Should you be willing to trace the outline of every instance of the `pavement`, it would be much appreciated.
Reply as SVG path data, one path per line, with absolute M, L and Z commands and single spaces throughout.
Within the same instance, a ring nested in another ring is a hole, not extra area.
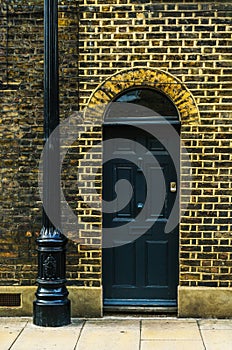
M 130 316 L 118 317 L 107 316 L 99 319 L 73 319 L 71 324 L 67 326 L 54 328 L 46 327 L 40 327 L 33 325 L 31 318 L 0 318 L 0 350 L 66 350 L 151 350 L 155 349 L 162 350 L 232 350 L 232 319 L 185 319 L 173 317 L 132 317 Z

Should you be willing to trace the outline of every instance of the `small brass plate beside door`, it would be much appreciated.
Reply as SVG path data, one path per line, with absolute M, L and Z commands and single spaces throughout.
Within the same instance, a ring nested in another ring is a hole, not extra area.
M 177 190 L 177 186 L 176 182 L 170 182 L 170 192 L 176 192 Z

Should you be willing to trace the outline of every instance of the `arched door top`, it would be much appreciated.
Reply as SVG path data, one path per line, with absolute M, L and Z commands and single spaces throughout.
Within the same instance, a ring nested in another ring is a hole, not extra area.
M 87 109 L 89 111 L 94 111 L 85 117 L 88 117 L 102 120 L 106 110 L 102 108 L 103 104 L 106 107 L 110 103 L 117 100 L 121 96 L 125 96 L 125 91 L 133 91 L 140 90 L 141 88 L 149 90 L 157 91 L 157 93 L 163 94 L 175 107 L 182 125 L 195 125 L 199 124 L 199 112 L 195 100 L 191 93 L 181 81 L 169 73 L 156 69 L 134 68 L 136 69 L 129 69 L 123 70 L 111 76 L 102 83 L 92 94 L 88 102 Z

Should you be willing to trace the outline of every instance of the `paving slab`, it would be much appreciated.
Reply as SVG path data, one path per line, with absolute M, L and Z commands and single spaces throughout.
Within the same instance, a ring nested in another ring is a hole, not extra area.
M 232 349 L 232 319 L 202 319 L 198 320 L 194 319 L 158 318 L 124 318 L 106 317 L 102 319 L 72 319 L 72 324 L 64 327 L 40 327 L 33 325 L 31 318 L 13 318 L 0 318 L 0 350 L 78 350 L 151 350 L 155 349 L 162 350 L 223 350 Z
M 181 321 L 183 320 L 169 320 L 162 319 L 158 320 L 143 320 L 142 323 L 141 340 L 182 340 L 180 339 L 188 340 L 197 340 L 201 341 L 201 336 L 198 327 L 197 322 L 194 320 L 189 321 L 187 320 Z
M 140 338 L 140 320 L 99 320 L 97 321 L 90 321 L 86 322 L 77 345 L 76 350 L 114 350 L 139 350 Z
M 63 327 L 40 327 L 32 324 L 31 322 L 27 324 L 12 347 L 11 350 L 50 350 L 54 349 L 59 350 L 73 350 L 76 344 L 79 337 L 80 332 L 83 325 L 83 321 L 78 322 L 76 321 L 70 325 Z
M 201 330 L 224 330 L 231 329 L 232 331 L 232 319 L 203 319 L 198 321 L 198 324 Z
M 217 329 L 213 330 L 203 330 L 201 331 L 203 340 L 206 348 L 208 350 L 227 350 L 232 349 L 232 333 L 231 329 L 224 330 L 220 329 Z
M 157 340 L 157 341 L 152 340 L 150 341 L 142 341 L 141 344 L 141 350 L 155 350 L 153 349 L 162 350 L 205 350 L 205 349 L 201 341 L 196 341 L 190 340 L 192 341 L 182 340 L 177 341 L 173 340 L 169 340 L 171 341 L 165 340 L 161 341 Z
M 0 318 L 0 349 L 3 350 L 8 350 L 17 338 L 27 324 L 29 320 L 21 318 L 23 319 L 16 318 L 18 319 L 12 318 L 7 318 L 3 317 L 5 318 Z

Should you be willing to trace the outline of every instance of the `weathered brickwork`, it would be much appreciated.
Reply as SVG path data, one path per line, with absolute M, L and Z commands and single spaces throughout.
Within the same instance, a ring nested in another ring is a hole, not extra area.
M 33 205 L 33 200 L 38 203 L 36 166 L 38 162 L 39 152 L 42 148 L 43 127 L 42 123 L 42 82 L 41 77 L 43 70 L 43 52 L 42 48 L 43 24 L 41 18 L 41 7 L 32 12 L 32 8 L 26 8 L 22 6 L 16 7 L 14 2 L 1 2 L 1 25 L 4 29 L 5 36 L 1 42 L 1 123 L 0 127 L 1 139 L 1 204 L 0 208 L 1 222 L 1 245 L 0 252 L 1 258 L 0 277 L 2 285 L 11 284 L 31 284 L 35 279 L 35 246 L 34 242 L 40 221 L 38 214 L 40 210 L 37 205 Z
M 40 156 L 43 146 L 43 1 L 14 1 L 2 1 L 0 7 L 1 42 L 0 47 L 0 79 L 1 85 L 0 89 L 1 111 L 0 123 L 1 155 L 0 161 L 1 165 L 0 174 L 0 216 L 1 220 L 0 229 L 0 285 L 22 284 L 26 285 L 35 283 L 37 267 L 36 262 L 35 239 L 38 235 L 41 228 L 41 203 L 38 190 L 38 168 Z M 69 115 L 73 106 L 78 110 L 78 81 L 77 77 L 78 35 L 78 17 L 77 4 L 75 1 L 65 6 L 61 3 L 59 9 L 60 68 L 60 89 L 61 105 L 60 109 L 61 119 Z M 75 246 L 70 242 L 70 254 L 68 262 L 73 265 L 78 264 L 78 259 Z M 71 280 L 76 277 L 77 266 L 73 272 L 71 268 L 67 275 Z
M 232 173 L 231 150 L 232 54 L 231 50 L 232 22 L 232 5 L 230 1 L 175 1 L 93 0 L 69 1 L 59 1 L 60 77 L 60 108 L 61 120 L 87 106 L 94 107 L 102 100 L 106 101 L 103 87 L 107 87 L 108 101 L 127 86 L 144 85 L 160 88 L 162 73 L 171 77 L 183 87 L 183 91 L 189 94 L 195 109 L 195 118 L 190 112 L 188 103 L 179 107 L 183 112 L 181 137 L 189 153 L 192 166 L 192 180 L 191 184 L 184 156 L 182 158 L 181 175 L 181 201 L 183 208 L 190 195 L 190 204 L 181 213 L 180 238 L 180 286 L 203 286 L 228 287 L 232 285 L 231 180 Z M 1 7 L 1 40 L 0 49 L 1 111 L 0 134 L 1 138 L 0 203 L 0 284 L 34 284 L 36 276 L 36 254 L 34 241 L 41 227 L 41 206 L 37 186 L 38 163 L 43 144 L 43 1 L 3 1 Z M 82 220 L 82 227 L 78 237 L 70 240 L 67 259 L 67 275 L 70 285 L 97 287 L 101 285 L 101 224 L 100 205 L 101 173 L 95 178 L 97 193 L 92 194 L 90 184 L 101 160 L 101 151 L 97 145 L 101 138 L 101 130 L 97 127 L 90 129 L 85 125 L 86 130 L 78 142 L 74 143 L 67 153 L 62 170 L 62 182 L 67 201 Z M 163 89 L 176 103 L 187 96 L 178 99 L 165 80 Z M 150 73 L 149 79 L 143 79 L 141 73 L 136 81 L 134 72 L 142 71 Z M 151 85 L 151 74 L 159 76 Z M 77 190 L 77 179 L 81 179 L 82 186 Z M 95 147 L 95 152 L 88 156 L 90 150 Z

